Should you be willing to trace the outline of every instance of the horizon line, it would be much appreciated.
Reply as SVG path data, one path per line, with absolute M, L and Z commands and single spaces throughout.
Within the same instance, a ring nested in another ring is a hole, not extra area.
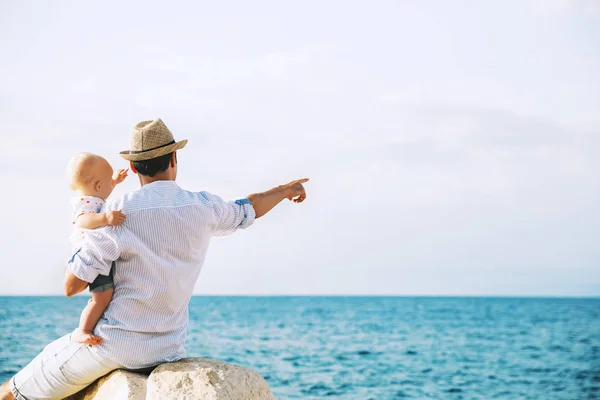
M 518 298 L 559 299 L 563 298 L 568 299 L 600 299 L 600 294 L 583 294 L 579 295 L 571 294 L 564 295 L 564 294 L 492 294 L 212 294 L 193 294 L 192 297 L 355 297 L 359 298 L 372 297 L 387 297 L 410 298 L 508 298 Z M 66 299 L 66 296 L 59 294 L 0 294 L 0 297 L 61 297 Z M 74 295 L 73 297 L 89 297 L 89 293 Z

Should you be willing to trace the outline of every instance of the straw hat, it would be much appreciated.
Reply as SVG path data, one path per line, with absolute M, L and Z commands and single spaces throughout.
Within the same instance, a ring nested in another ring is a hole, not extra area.
M 130 150 L 120 152 L 121 157 L 130 161 L 144 161 L 162 156 L 183 148 L 187 144 L 188 140 L 183 140 L 175 143 L 174 136 L 160 118 L 153 121 L 143 121 L 134 126 L 131 132 L 130 141 Z

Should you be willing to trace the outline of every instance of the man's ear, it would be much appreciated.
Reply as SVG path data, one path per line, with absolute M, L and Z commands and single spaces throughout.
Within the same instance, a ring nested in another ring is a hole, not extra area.
M 130 161 L 130 169 L 134 174 L 138 174 L 138 171 L 136 170 L 132 161 Z
M 175 167 L 177 163 L 177 159 L 176 152 L 173 152 L 171 156 L 171 159 L 170 164 L 172 168 L 176 168 Z

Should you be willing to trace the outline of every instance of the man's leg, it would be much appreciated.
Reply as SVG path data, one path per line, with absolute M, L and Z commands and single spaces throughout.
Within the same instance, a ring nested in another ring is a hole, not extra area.
M 70 341 L 70 333 L 50 344 L 31 362 L 10 380 L 9 387 L 16 400 L 24 400 L 40 398 L 64 398 L 83 389 L 100 377 L 121 366 L 114 362 L 98 355 L 92 351 L 90 346 Z
M 1 387 L 0 385 L 0 400 L 16 400 L 12 393 L 10 389 L 9 384 L 10 381 L 6 381 Z

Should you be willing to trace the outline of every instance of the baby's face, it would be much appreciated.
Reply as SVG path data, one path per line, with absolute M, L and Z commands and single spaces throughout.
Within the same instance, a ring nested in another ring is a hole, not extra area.
M 97 192 L 96 196 L 105 199 L 111 194 L 115 186 L 113 179 L 113 170 L 110 164 L 105 160 L 103 159 L 95 163 L 94 177 L 95 175 L 94 184 L 94 188 Z

